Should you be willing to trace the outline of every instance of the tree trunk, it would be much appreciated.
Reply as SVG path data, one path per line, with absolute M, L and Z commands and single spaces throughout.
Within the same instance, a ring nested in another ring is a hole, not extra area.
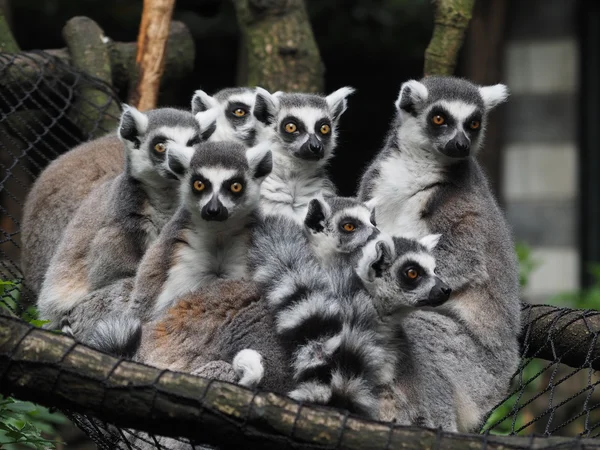
M 436 8 L 434 21 L 435 25 L 432 38 L 428 47 L 425 53 L 425 59 L 424 72 L 425 76 L 432 75 L 453 75 L 459 51 L 463 43 L 466 30 L 470 21 L 475 0 L 436 0 L 435 3 Z
M 141 111 L 156 108 L 161 77 L 165 67 L 165 54 L 171 20 L 175 3 L 175 0 L 144 0 L 144 4 L 141 23 L 137 43 L 137 50 L 136 61 L 138 68 L 138 77 L 136 86 L 131 95 L 129 101 Z
M 260 86 L 272 92 L 279 90 L 301 92 L 322 92 L 324 88 L 324 69 L 303 0 L 234 0 L 238 21 L 242 34 L 242 43 L 246 44 L 247 58 L 246 77 L 240 74 L 239 79 L 243 85 Z

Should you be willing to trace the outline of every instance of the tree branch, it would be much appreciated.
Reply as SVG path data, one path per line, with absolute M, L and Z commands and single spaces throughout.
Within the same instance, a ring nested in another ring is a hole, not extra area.
M 434 21 L 434 29 L 432 38 L 428 47 L 425 53 L 425 59 L 424 72 L 425 76 L 434 75 L 453 75 L 461 45 L 462 46 L 467 28 L 471 19 L 475 0 L 435 0 L 436 7 Z

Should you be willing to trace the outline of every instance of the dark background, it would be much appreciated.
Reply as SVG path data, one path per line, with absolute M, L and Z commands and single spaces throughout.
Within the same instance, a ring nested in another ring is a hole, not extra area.
M 423 70 L 424 52 L 430 39 L 433 26 L 433 8 L 431 0 L 307 0 L 307 6 L 314 32 L 326 69 L 326 93 L 348 84 L 358 90 L 349 100 L 349 108 L 341 120 L 339 146 L 331 167 L 332 176 L 342 195 L 352 195 L 364 166 L 370 160 L 381 144 L 394 111 L 393 105 L 402 82 L 410 78 L 421 78 Z M 165 92 L 161 93 L 160 104 L 187 107 L 194 90 L 200 88 L 210 93 L 235 84 L 239 34 L 232 3 L 227 0 L 177 0 L 174 19 L 186 23 L 194 38 L 196 47 L 195 69 L 193 74 Z M 18 43 L 23 50 L 58 48 L 65 46 L 60 33 L 66 21 L 75 16 L 84 15 L 94 19 L 109 37 L 117 41 L 136 41 L 143 1 L 118 0 L 10 0 L 11 24 Z

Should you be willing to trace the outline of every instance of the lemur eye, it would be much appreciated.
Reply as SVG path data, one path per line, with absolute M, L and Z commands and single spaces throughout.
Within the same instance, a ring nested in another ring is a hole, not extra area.
M 196 180 L 195 182 L 194 180 L 193 187 L 194 189 L 199 192 L 204 190 L 205 189 L 205 185 L 202 181 L 198 180 Z
M 285 125 L 285 131 L 288 133 L 294 133 L 297 129 L 297 125 L 291 122 L 290 122 Z
M 440 126 L 444 124 L 446 120 L 445 119 L 443 115 L 437 114 L 432 117 L 432 121 L 434 125 Z
M 330 126 L 327 124 L 323 124 L 320 128 L 320 132 L 325 135 L 326 133 L 327 135 L 330 131 Z
M 355 224 L 351 223 L 352 222 L 347 222 L 342 225 L 343 230 L 348 231 L 346 232 L 351 232 L 355 231 L 356 227 Z
M 246 115 L 247 113 L 247 111 L 241 108 L 236 108 L 233 112 L 234 115 L 238 117 L 242 117 Z
M 233 182 L 230 187 L 231 191 L 235 193 L 239 193 L 241 192 L 243 187 L 241 183 L 237 182 Z
M 474 121 L 471 121 L 470 125 L 469 125 L 472 130 L 476 130 L 479 129 L 480 125 L 480 122 L 476 120 L 472 120 Z
M 155 151 L 161 153 L 165 152 L 166 148 L 166 145 L 163 143 L 157 143 L 154 147 Z
M 410 268 L 409 268 L 405 271 L 405 275 L 409 280 L 413 280 L 417 279 L 419 275 L 418 270 L 412 267 Z

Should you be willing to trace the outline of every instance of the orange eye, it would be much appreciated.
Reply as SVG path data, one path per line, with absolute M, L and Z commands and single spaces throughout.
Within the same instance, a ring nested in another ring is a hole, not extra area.
M 441 114 L 440 116 L 439 114 L 432 117 L 432 121 L 435 125 L 440 126 L 444 124 L 445 123 L 445 119 Z
M 195 180 L 193 184 L 193 188 L 197 191 L 202 191 L 205 189 L 205 185 L 202 181 L 198 180 Z
M 342 226 L 345 231 L 349 232 L 353 232 L 356 228 L 356 226 L 352 223 L 346 223 Z
M 235 193 L 239 193 L 241 192 L 243 187 L 241 183 L 237 182 L 233 182 L 230 187 L 231 191 Z
M 166 145 L 163 143 L 157 143 L 154 148 L 156 152 L 162 153 L 165 152 L 166 148 Z
M 246 115 L 247 113 L 244 109 L 240 108 L 238 108 L 233 111 L 233 114 L 238 117 L 242 117 Z
M 320 128 L 320 132 L 325 135 L 326 133 L 327 135 L 330 131 L 331 130 L 329 125 L 327 124 L 323 124 Z
M 410 279 L 411 280 L 415 280 L 418 276 L 419 275 L 417 270 L 413 268 L 408 268 L 405 273 L 406 277 Z
M 480 126 L 480 122 L 475 120 L 470 123 L 470 128 L 473 130 L 479 129 Z
M 291 122 L 285 125 L 285 131 L 288 133 L 294 133 L 296 130 L 297 132 L 297 125 Z

